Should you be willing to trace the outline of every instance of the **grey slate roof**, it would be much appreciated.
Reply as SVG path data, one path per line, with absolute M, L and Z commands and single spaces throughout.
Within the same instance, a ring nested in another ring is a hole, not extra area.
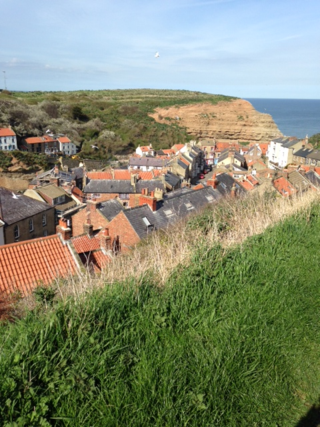
M 320 150 L 312 150 L 312 152 L 307 155 L 307 158 L 318 160 L 320 160 Z
M 310 154 L 311 154 L 313 150 L 312 149 L 302 148 L 301 149 L 295 152 L 294 155 L 295 156 L 296 156 L 300 157 L 305 158 Z
M 283 136 L 285 137 L 280 137 L 272 140 L 273 142 L 280 143 L 282 145 L 286 144 L 286 143 L 290 142 L 290 140 L 294 141 L 295 144 L 298 140 L 296 137 L 289 137 Z
M 165 180 L 171 187 L 175 187 L 180 181 L 180 177 L 169 171 L 165 174 Z
M 123 206 L 120 202 L 115 199 L 114 199 L 102 203 L 100 207 L 98 208 L 101 213 L 110 221 L 119 213 L 124 210 Z
M 130 157 L 129 162 L 129 166 L 138 167 L 144 167 L 142 166 L 149 167 L 159 167 L 159 168 L 163 167 L 167 165 L 169 160 L 167 159 L 161 159 L 150 157 L 144 156 L 140 158 L 132 157 Z
M 292 140 L 285 143 L 283 145 L 284 148 L 290 148 L 295 145 L 295 144 L 299 142 L 299 140 L 297 139 L 293 140 Z
M 314 171 L 310 171 L 306 173 L 305 177 L 314 185 L 318 188 L 320 188 L 320 176 Z
M 77 178 L 76 174 L 60 170 L 57 176 L 54 175 L 54 168 L 50 170 L 49 170 L 37 175 L 30 183 L 30 184 L 35 185 L 37 185 L 38 181 L 46 181 L 46 179 L 49 183 L 50 178 L 51 178 L 55 177 L 60 179 L 61 181 L 70 183 Z
M 164 184 L 159 180 L 144 180 L 136 182 L 136 190 L 129 180 L 92 180 L 83 188 L 84 193 L 115 193 L 124 194 L 137 193 L 141 193 L 142 189 L 146 188 L 150 191 L 153 191 L 157 188 L 164 190 Z
M 17 222 L 33 216 L 42 212 L 46 212 L 52 208 L 45 203 L 33 199 L 23 195 L 18 195 L 10 190 L 0 186 L 0 217 L 5 223 L 9 225 L 13 224 Z
M 212 189 L 212 187 L 206 187 L 198 190 L 193 190 L 178 194 L 179 195 L 166 198 L 162 201 L 158 202 L 157 206 L 157 210 L 154 214 L 157 220 L 157 224 L 159 228 L 165 228 L 171 225 L 185 217 L 198 211 L 202 208 L 221 199 L 221 194 L 216 190 Z
M 224 173 L 217 175 L 217 179 L 219 183 L 217 187 L 217 189 L 223 196 L 229 194 L 230 194 L 232 188 L 235 183 L 237 194 L 239 195 L 243 195 L 247 192 L 246 191 L 243 187 L 238 184 L 236 180 L 226 173 Z
M 303 191 L 309 188 L 310 184 L 307 179 L 303 176 L 297 171 L 294 171 L 288 174 L 288 181 L 298 190 Z
M 147 205 L 143 205 L 135 208 L 129 209 L 124 211 L 124 213 L 130 223 L 140 238 L 141 239 L 145 238 L 151 232 L 158 228 L 157 220 L 155 215 L 153 211 Z M 150 224 L 149 226 L 146 224 Z

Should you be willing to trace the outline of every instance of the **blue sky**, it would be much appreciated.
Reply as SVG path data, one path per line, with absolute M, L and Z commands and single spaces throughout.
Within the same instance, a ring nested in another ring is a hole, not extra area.
M 320 31 L 319 27 L 320 7 L 319 0 L 121 0 L 0 0 L 1 19 L 0 32 L 0 66 L 1 74 L 0 88 L 6 84 L 9 90 L 53 90 L 152 88 L 159 89 L 182 89 L 249 98 L 289 98 L 320 99 Z M 161 55 L 155 59 L 156 51 Z

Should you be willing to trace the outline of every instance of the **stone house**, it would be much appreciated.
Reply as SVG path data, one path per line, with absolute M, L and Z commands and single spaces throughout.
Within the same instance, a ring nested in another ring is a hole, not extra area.
M 4 223 L 3 227 L 4 244 L 6 244 L 33 239 L 44 236 L 54 235 L 55 231 L 54 208 L 49 206 L 45 203 L 28 197 L 24 195 L 17 194 L 5 188 L 0 187 L 0 220 Z

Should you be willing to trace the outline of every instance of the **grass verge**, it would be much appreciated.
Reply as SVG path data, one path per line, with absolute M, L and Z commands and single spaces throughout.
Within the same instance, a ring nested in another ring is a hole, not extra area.
M 2 325 L 0 351 L 0 419 L 3 426 L 48 425 L 65 426 L 149 426 L 292 426 L 319 397 L 320 335 L 318 324 L 320 304 L 320 290 L 318 285 L 320 206 L 315 204 L 299 214 L 295 214 L 261 234 L 249 238 L 240 245 L 229 244 L 228 235 L 235 217 L 230 214 L 227 225 L 222 223 L 221 242 L 213 245 L 204 238 L 183 263 L 177 264 L 160 287 L 155 270 L 150 270 L 138 283 L 134 279 L 99 288 L 76 298 L 66 298 L 45 312 L 35 310 L 14 325 Z

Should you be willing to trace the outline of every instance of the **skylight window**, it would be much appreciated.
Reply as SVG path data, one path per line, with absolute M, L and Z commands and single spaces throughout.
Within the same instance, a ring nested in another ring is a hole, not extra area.
M 151 226 L 151 224 L 147 218 L 145 217 L 142 218 L 142 219 L 144 223 L 147 227 Z
M 207 195 L 209 196 L 206 196 L 207 201 L 210 203 L 214 201 L 214 197 L 211 195 Z
M 186 208 L 189 210 L 194 209 L 194 207 L 190 202 L 186 202 L 188 203 L 185 203 Z
M 168 217 L 170 217 L 174 215 L 173 211 L 170 209 L 166 209 L 168 210 L 164 210 L 165 215 Z

